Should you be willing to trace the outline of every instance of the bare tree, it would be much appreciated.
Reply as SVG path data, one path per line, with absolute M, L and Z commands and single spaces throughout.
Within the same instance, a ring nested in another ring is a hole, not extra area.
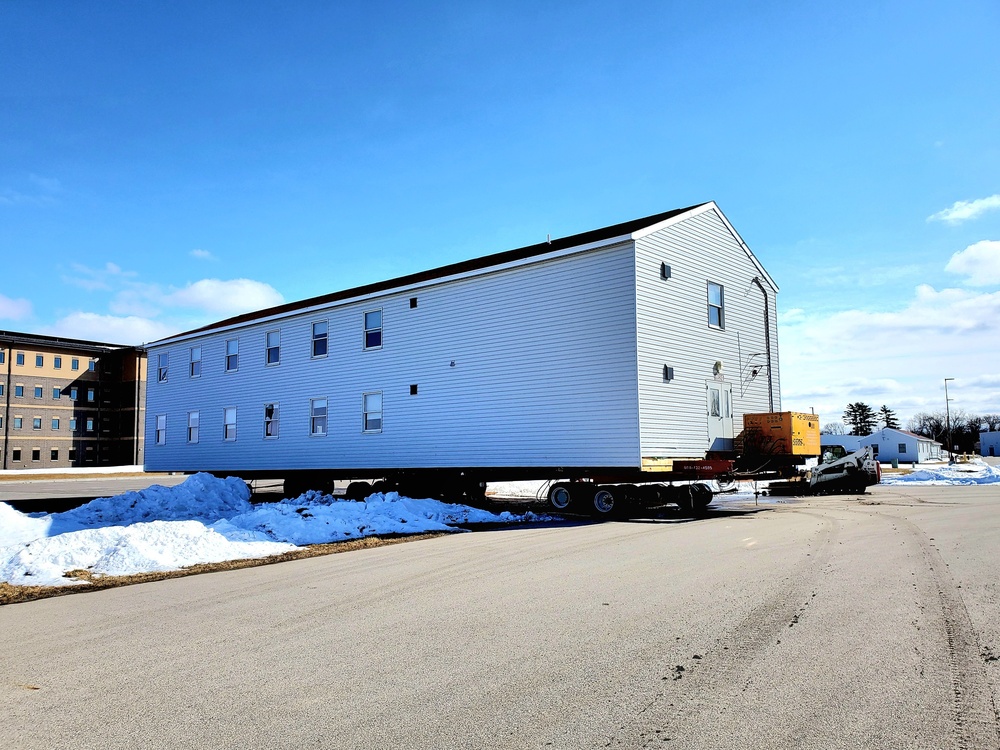
M 837 422 L 831 422 L 822 426 L 821 430 L 821 434 L 838 435 L 843 435 L 847 433 L 844 424 Z
M 986 426 L 989 431 L 1000 431 L 1000 414 L 986 414 L 981 417 L 982 423 Z

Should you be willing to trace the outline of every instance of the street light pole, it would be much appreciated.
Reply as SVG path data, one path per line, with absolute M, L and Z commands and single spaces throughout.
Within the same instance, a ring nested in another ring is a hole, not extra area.
M 946 424 L 948 440 L 949 463 L 954 463 L 954 458 L 952 450 L 952 440 L 950 422 L 950 400 L 948 397 L 948 388 L 947 383 L 954 380 L 954 378 L 944 378 L 944 384 L 946 400 Z

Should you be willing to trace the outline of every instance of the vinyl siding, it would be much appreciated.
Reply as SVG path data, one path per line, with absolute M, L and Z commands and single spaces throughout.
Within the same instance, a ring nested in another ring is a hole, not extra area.
M 636 240 L 636 270 L 639 390 L 641 451 L 647 457 L 702 457 L 708 447 L 706 381 L 714 380 L 713 363 L 723 362 L 722 379 L 732 384 L 735 435 L 742 429 L 742 414 L 769 411 L 767 369 L 751 379 L 749 365 L 766 364 L 766 356 L 750 357 L 765 350 L 764 319 L 764 296 L 753 280 L 757 276 L 768 293 L 774 411 L 780 411 L 780 388 L 778 373 L 776 291 L 761 274 L 713 206 Z M 708 323 L 707 282 L 721 284 L 724 289 L 724 329 L 711 328 Z M 671 278 L 662 280 L 659 269 L 665 261 L 671 268 Z M 674 367 L 674 380 L 664 382 L 663 365 Z
M 324 311 L 291 316 L 149 348 L 151 363 L 164 351 L 169 352 L 169 378 L 158 384 L 152 365 L 147 396 L 147 469 L 220 471 L 343 468 L 574 466 L 637 466 L 639 454 L 635 324 L 634 257 L 631 242 L 595 250 L 357 302 L 341 303 Z M 362 433 L 362 394 L 375 391 L 383 392 L 383 432 Z M 363 312 L 382 308 L 383 346 L 378 350 L 363 350 Z M 309 436 L 309 399 L 329 398 L 327 437 Z M 329 320 L 329 356 L 310 359 L 312 321 Z M 279 439 L 263 439 L 264 403 L 280 403 Z M 265 366 L 265 333 L 281 330 L 281 360 L 278 366 Z M 239 372 L 224 373 L 225 341 L 240 338 Z M 223 409 L 238 407 L 237 441 L 223 442 Z M 202 376 L 194 380 L 187 376 L 189 348 L 202 346 Z M 186 444 L 187 412 L 200 410 L 199 444 Z M 156 415 L 167 414 L 167 445 L 155 445 Z M 418 297 L 418 307 L 410 309 L 410 297 Z

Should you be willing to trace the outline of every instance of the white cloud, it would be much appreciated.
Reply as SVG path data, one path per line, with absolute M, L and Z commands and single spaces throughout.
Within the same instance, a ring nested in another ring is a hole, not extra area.
M 202 249 L 194 249 L 190 251 L 189 255 L 197 259 L 202 260 L 208 260 L 213 261 L 217 260 L 216 256 L 215 256 L 209 251 Z
M 1000 412 L 1000 389 L 991 384 L 990 374 L 1000 372 L 1000 348 L 994 344 L 1000 339 L 1000 292 L 983 293 L 960 289 L 937 289 L 921 284 L 904 308 L 893 310 L 849 310 L 828 314 L 808 314 L 780 318 L 780 367 L 783 409 L 803 412 L 815 407 L 823 423 L 839 420 L 847 403 L 861 400 L 877 408 L 884 404 L 897 411 L 903 423 L 916 412 L 943 410 L 943 377 L 955 377 L 952 407 L 972 413 Z
M 71 264 L 71 274 L 63 274 L 61 278 L 64 282 L 84 289 L 88 291 L 105 291 L 110 290 L 117 284 L 137 276 L 136 272 L 122 270 L 117 264 L 108 261 L 102 269 L 94 269 L 81 264 Z
M 248 279 L 221 280 L 217 279 L 202 279 L 183 288 L 169 293 L 163 297 L 163 304 L 170 306 L 194 308 L 218 315 L 233 315 L 281 304 L 284 300 L 281 294 L 268 284 Z
M 969 201 L 957 201 L 950 207 L 928 217 L 927 221 L 942 221 L 953 224 L 977 218 L 984 213 L 993 210 L 1000 209 L 1000 194 L 995 194 L 986 198 Z
M 62 336 L 110 343 L 136 345 L 166 337 L 180 331 L 175 325 L 136 316 L 122 317 L 85 312 L 75 312 L 61 319 L 47 332 L 51 335 Z
M 21 320 L 32 316 L 32 303 L 26 299 L 12 299 L 0 293 L 0 319 Z
M 945 267 L 946 271 L 967 276 L 966 283 L 973 286 L 987 286 L 1000 284 L 1000 241 L 983 240 L 969 246 L 965 249 L 954 254 Z

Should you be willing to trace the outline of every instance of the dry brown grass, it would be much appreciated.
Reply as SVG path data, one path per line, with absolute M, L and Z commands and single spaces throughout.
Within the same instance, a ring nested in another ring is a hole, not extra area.
M 269 557 L 244 559 L 194 565 L 180 570 L 144 573 L 122 576 L 96 576 L 89 570 L 75 570 L 65 573 L 65 577 L 87 582 L 82 585 L 56 586 L 16 586 L 0 581 L 0 605 L 26 602 L 50 597 L 90 592 L 130 585 L 213 572 L 255 567 L 296 560 L 440 537 L 450 532 L 437 532 L 400 536 L 374 536 L 332 543 L 312 545 Z

